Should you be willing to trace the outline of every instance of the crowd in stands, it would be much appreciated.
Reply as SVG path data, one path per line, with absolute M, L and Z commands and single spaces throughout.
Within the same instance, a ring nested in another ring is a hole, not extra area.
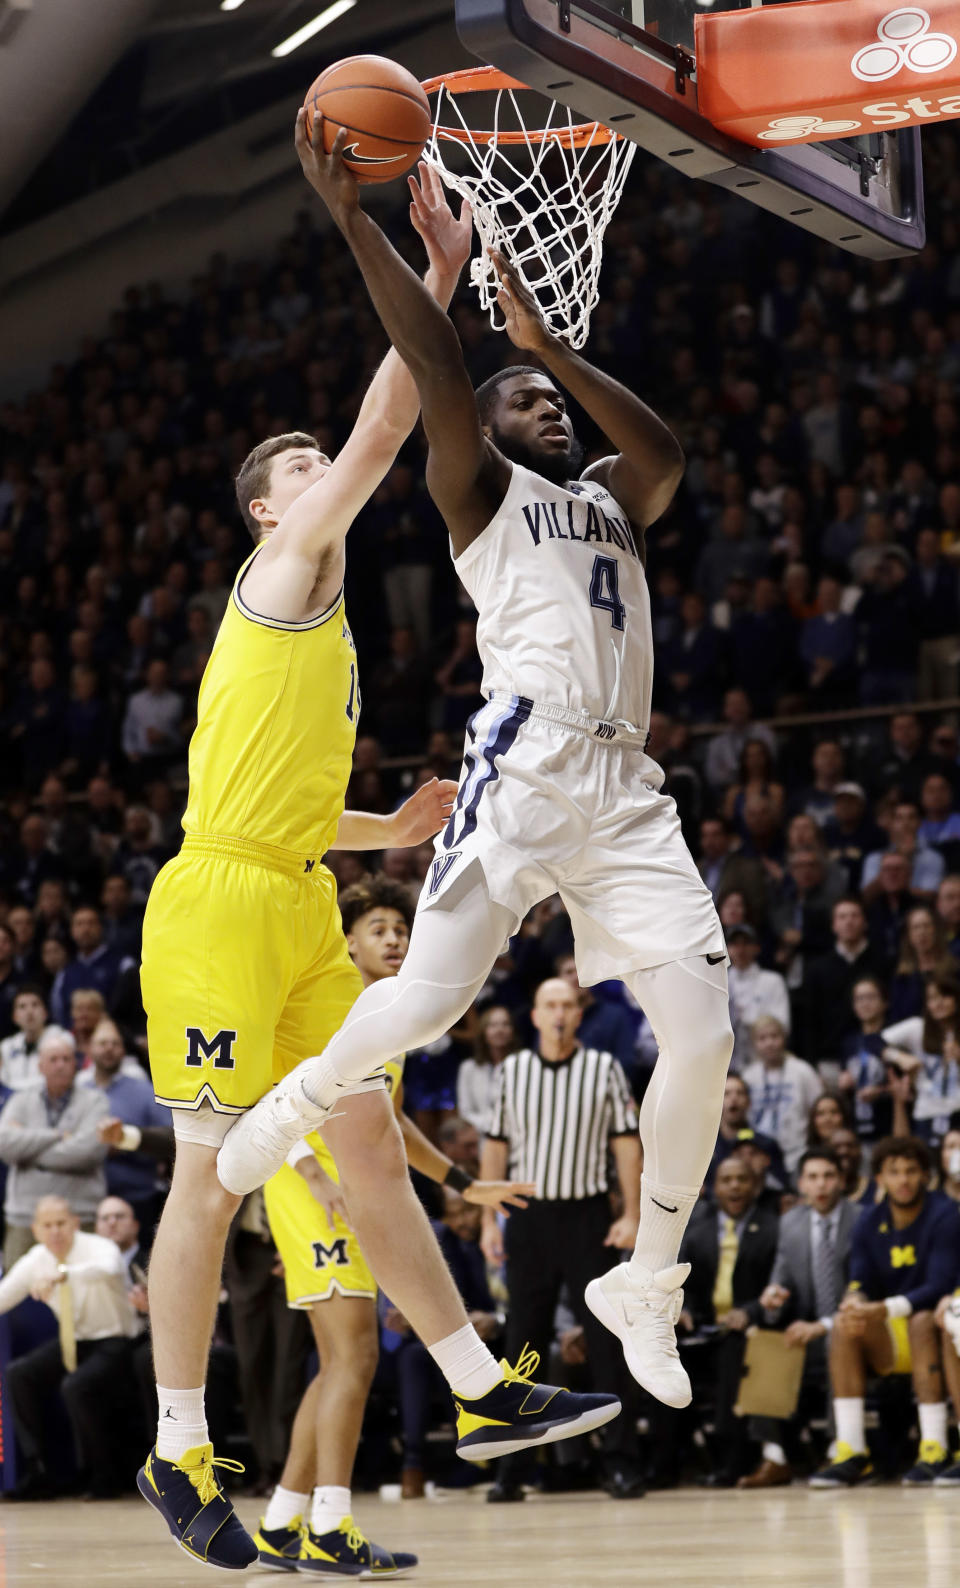
M 834 1455 L 832 1482 L 869 1477 L 865 1406 L 878 1470 L 949 1482 L 947 1401 L 960 1413 L 953 1290 L 960 1287 L 960 351 L 960 205 L 953 130 L 926 139 L 929 244 L 917 258 L 876 263 L 837 252 L 751 208 L 642 162 L 609 230 L 588 355 L 642 393 L 678 433 L 688 464 L 676 502 L 647 535 L 657 672 L 650 744 L 726 931 L 736 1045 L 715 1161 L 683 1254 L 695 1263 L 679 1334 L 698 1389 L 689 1414 L 637 1401 L 633 1483 L 781 1483 Z M 22 1460 L 29 1466 L 58 1425 L 41 1415 L 57 1386 L 87 1487 L 103 1494 L 130 1480 L 123 1436 L 109 1452 L 96 1432 L 123 1375 L 130 1450 L 141 1456 L 151 1415 L 145 1270 L 173 1151 L 170 1115 L 153 1101 L 138 972 L 142 915 L 155 874 L 176 850 L 198 685 L 248 539 L 235 507 L 231 479 L 251 445 L 271 433 L 307 427 L 330 452 L 342 445 L 383 342 L 349 255 L 310 211 L 267 259 L 213 259 L 185 293 L 132 285 L 106 328 L 53 368 L 44 387 L 0 405 L 0 1165 L 5 1174 L 3 1320 L 16 1361 L 8 1374 Z M 450 566 L 444 529 L 424 489 L 422 441 L 415 437 L 350 533 L 346 600 L 364 674 L 363 716 L 348 804 L 386 812 L 422 778 L 457 773 L 462 728 L 480 699 L 474 616 Z M 406 1107 L 452 1157 L 476 1174 L 506 1058 L 536 1045 L 533 995 L 548 977 L 568 984 L 580 1013 L 579 1042 L 613 1055 L 640 1100 L 657 1053 L 651 1027 L 620 985 L 579 986 L 568 917 L 553 899 L 525 920 L 467 1020 L 406 1065 Z M 247 1206 L 232 1246 L 210 1372 L 209 1421 L 246 1456 L 261 1489 L 275 1478 L 310 1350 L 285 1311 L 261 1214 Z M 397 1475 L 398 1363 L 413 1361 L 401 1435 L 414 1441 L 450 1414 L 386 1315 L 384 1369 L 372 1402 L 363 1463 L 370 1482 Z M 797 1413 L 753 1422 L 734 1413 L 751 1326 L 762 1325 L 806 1353 Z M 442 1239 L 494 1321 L 511 1306 L 498 1265 L 477 1269 L 478 1221 L 451 1197 L 431 1207 Z M 54 1304 L 61 1253 L 83 1237 L 93 1329 L 66 1375 Z M 464 292 L 451 310 L 477 382 L 512 358 Z M 589 1371 L 584 1331 L 560 1303 L 552 1371 Z M 394 880 L 419 888 L 432 853 L 429 846 L 371 857 Z M 536 1482 L 593 1481 L 587 1452 L 539 1471 Z M 332 856 L 339 884 L 356 882 L 371 856 Z M 79 1480 L 69 1457 L 47 1470 L 48 1488 Z M 255 1285 L 239 1256 L 260 1247 Z

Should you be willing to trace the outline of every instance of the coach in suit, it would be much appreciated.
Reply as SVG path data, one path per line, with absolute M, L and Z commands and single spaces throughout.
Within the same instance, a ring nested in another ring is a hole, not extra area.
M 792 1347 L 806 1351 L 798 1414 L 791 1420 L 757 1419 L 756 1428 L 763 1441 L 763 1458 L 754 1472 L 740 1480 L 740 1488 L 759 1488 L 789 1484 L 793 1475 L 786 1448 L 796 1444 L 798 1430 L 808 1413 L 818 1406 L 822 1410 L 828 1389 L 827 1346 L 834 1315 L 846 1285 L 852 1229 L 861 1209 L 844 1197 L 840 1164 L 830 1148 L 817 1147 L 806 1151 L 799 1164 L 798 1186 L 803 1202 L 785 1214 L 781 1222 L 772 1277 L 761 1298 L 767 1325 L 784 1329 L 786 1340 Z
M 712 1487 L 733 1487 L 745 1467 L 748 1427 L 734 1415 L 748 1327 L 763 1320 L 761 1297 L 771 1276 L 777 1246 L 778 1216 L 774 1210 L 757 1204 L 759 1186 L 752 1168 L 736 1153 L 722 1161 L 716 1170 L 713 1198 L 701 1204 L 688 1228 L 679 1257 L 694 1266 L 685 1288 L 686 1308 L 679 1321 L 685 1363 L 695 1382 L 694 1407 L 706 1399 L 714 1402 L 715 1445 L 714 1466 L 705 1483 Z M 683 1452 L 694 1427 L 690 1413 L 657 1406 L 652 1413 L 651 1430 L 659 1458 L 653 1481 L 665 1486 L 677 1480 Z

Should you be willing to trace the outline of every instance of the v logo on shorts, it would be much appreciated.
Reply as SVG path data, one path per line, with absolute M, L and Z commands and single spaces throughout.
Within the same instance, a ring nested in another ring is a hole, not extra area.
M 437 893 L 444 880 L 455 864 L 461 857 L 461 852 L 456 851 L 439 857 L 432 862 L 428 890 L 428 896 L 432 896 Z

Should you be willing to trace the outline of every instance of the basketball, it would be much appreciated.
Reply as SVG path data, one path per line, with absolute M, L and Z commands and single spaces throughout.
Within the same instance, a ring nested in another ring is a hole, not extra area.
M 349 136 L 344 151 L 345 162 L 360 183 L 382 183 L 406 173 L 417 161 L 431 130 L 430 102 L 417 79 L 406 69 L 390 59 L 373 55 L 356 55 L 333 64 L 318 76 L 306 95 L 307 129 L 312 141 L 314 117 L 318 111 L 323 115 L 324 147 L 329 153 L 340 126 L 347 128 Z

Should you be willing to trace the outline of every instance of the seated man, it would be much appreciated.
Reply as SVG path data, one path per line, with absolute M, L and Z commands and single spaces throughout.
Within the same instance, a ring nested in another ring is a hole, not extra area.
M 954 1418 L 960 1425 L 960 1289 L 952 1295 L 943 1297 L 936 1310 L 936 1321 L 942 1332 L 942 1365 L 948 1393 L 953 1405 Z M 960 1491 L 960 1450 L 950 1464 L 936 1475 L 933 1483 L 938 1487 L 947 1487 Z
M 778 1214 L 757 1204 L 758 1180 L 747 1163 L 736 1153 L 717 1166 L 712 1200 L 699 1205 L 681 1246 L 680 1260 L 694 1265 L 686 1287 L 686 1308 L 680 1318 L 680 1331 L 700 1337 L 696 1354 L 683 1353 L 699 1386 L 694 1405 L 712 1391 L 715 1427 L 713 1469 L 705 1481 L 709 1487 L 733 1487 L 746 1467 L 747 1424 L 735 1414 L 747 1329 L 762 1320 L 761 1296 L 769 1281 L 776 1251 Z M 684 1447 L 692 1430 L 690 1414 L 652 1405 L 650 1410 L 653 1445 L 660 1452 L 652 1480 L 660 1487 L 677 1481 Z
M 903 1480 L 907 1484 L 929 1484 L 948 1470 L 947 1417 L 939 1336 L 933 1312 L 942 1297 L 960 1283 L 960 1221 L 955 1204 L 941 1193 L 927 1191 L 930 1159 L 923 1143 L 911 1137 L 885 1137 L 873 1153 L 873 1170 L 884 1200 L 864 1210 L 851 1236 L 849 1289 L 836 1316 L 830 1338 L 830 1370 L 837 1438 L 833 1459 L 810 1481 L 815 1488 L 851 1487 L 869 1480 L 874 1474 L 865 1434 L 864 1399 L 868 1374 L 912 1373 L 920 1425 L 919 1459 Z
M 59 1389 L 71 1421 L 78 1462 L 93 1497 L 105 1497 L 132 1487 L 133 1461 L 122 1436 L 133 1393 L 130 1341 L 138 1328 L 126 1288 L 126 1265 L 114 1241 L 80 1232 L 78 1220 L 64 1198 L 48 1195 L 36 1205 L 33 1227 L 36 1243 L 0 1282 L 0 1313 L 7 1312 L 29 1296 L 47 1303 L 58 1318 L 58 1336 L 11 1362 L 6 1376 L 16 1433 L 26 1470 L 19 1486 L 21 1497 L 42 1497 L 54 1492 L 50 1477 L 53 1453 L 48 1447 L 52 1432 L 49 1401 Z
M 822 1409 L 827 1385 L 827 1345 L 835 1313 L 845 1286 L 851 1232 L 860 1211 L 843 1196 L 839 1163 L 829 1148 L 815 1147 L 805 1152 L 799 1164 L 798 1187 L 803 1203 L 784 1214 L 780 1224 L 772 1279 L 760 1297 L 768 1326 L 785 1329 L 785 1341 L 791 1348 L 805 1349 L 804 1377 L 801 1389 L 801 1406 L 818 1399 Z M 793 1475 L 786 1446 L 795 1443 L 800 1416 L 789 1421 L 757 1419 L 757 1432 L 763 1441 L 762 1460 L 754 1472 L 740 1480 L 738 1487 L 759 1488 L 789 1484 Z

